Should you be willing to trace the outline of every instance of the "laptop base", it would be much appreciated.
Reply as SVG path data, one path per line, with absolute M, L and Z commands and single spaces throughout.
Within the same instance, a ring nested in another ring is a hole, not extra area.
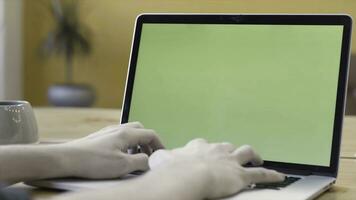
M 314 199 L 322 193 L 327 190 L 332 186 L 335 181 L 335 178 L 331 177 L 310 175 L 312 176 L 301 176 L 300 175 L 301 179 L 289 185 L 284 188 L 266 189 L 247 189 L 233 196 L 223 199 L 228 200 L 276 200 L 280 199 L 299 200 L 305 200 Z M 31 186 L 39 187 L 62 190 L 71 191 L 83 191 L 97 189 L 103 189 L 107 188 L 120 187 L 121 184 L 124 184 L 125 180 L 134 178 L 139 176 L 133 175 L 129 175 L 119 179 L 105 180 L 70 179 L 53 179 L 34 181 L 25 183 Z

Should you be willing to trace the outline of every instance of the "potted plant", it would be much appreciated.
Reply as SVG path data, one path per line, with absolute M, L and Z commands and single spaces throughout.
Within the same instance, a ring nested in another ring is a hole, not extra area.
M 53 17 L 56 25 L 54 30 L 48 33 L 41 47 L 42 52 L 45 56 L 56 55 L 62 56 L 65 60 L 65 82 L 63 83 L 53 85 L 48 88 L 48 99 L 51 104 L 57 106 L 72 106 L 87 107 L 93 105 L 95 98 L 95 91 L 90 85 L 84 84 L 78 84 L 73 82 L 73 58 L 78 55 L 88 55 L 92 49 L 89 41 L 86 27 L 80 23 L 78 13 L 78 5 L 77 1 L 67 1 L 51 0 L 51 14 Z

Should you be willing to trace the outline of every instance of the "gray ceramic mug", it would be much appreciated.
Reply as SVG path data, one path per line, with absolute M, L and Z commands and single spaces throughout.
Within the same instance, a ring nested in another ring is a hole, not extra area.
M 0 101 L 0 145 L 7 144 L 27 144 L 36 143 L 38 140 L 38 132 L 36 120 L 31 106 L 29 102 L 23 101 Z

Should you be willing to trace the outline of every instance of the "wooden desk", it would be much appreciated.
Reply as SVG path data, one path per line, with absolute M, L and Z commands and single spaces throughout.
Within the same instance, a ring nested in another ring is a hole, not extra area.
M 85 136 L 102 128 L 109 125 L 116 124 L 120 123 L 121 111 L 120 109 L 97 109 L 75 108 L 35 108 L 34 110 L 35 114 L 38 124 L 40 140 L 51 140 L 66 139 L 64 140 L 79 138 Z
M 341 157 L 345 157 L 352 158 L 356 159 L 356 116 L 346 116 L 344 120 L 343 133 L 342 138 L 341 153 Z
M 62 139 L 72 139 L 82 137 L 108 125 L 119 123 L 120 115 L 120 109 L 94 109 L 72 108 L 59 109 L 53 108 L 36 108 L 35 112 L 39 126 L 40 139 L 47 141 Z M 356 196 L 356 135 L 356 117 L 345 117 L 344 132 L 341 151 L 341 157 L 339 176 L 336 185 L 329 191 L 320 196 L 317 200 L 345 200 L 354 199 Z M 36 189 L 19 183 L 16 187 L 23 188 L 33 194 L 35 198 L 47 199 L 48 198 L 55 195 L 60 195 L 61 193 L 52 190 Z

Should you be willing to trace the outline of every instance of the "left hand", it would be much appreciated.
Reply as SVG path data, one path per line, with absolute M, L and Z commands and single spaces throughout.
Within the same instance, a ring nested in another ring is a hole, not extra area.
M 149 169 L 148 162 L 148 156 L 155 150 L 164 148 L 155 131 L 144 128 L 142 124 L 138 122 L 134 122 L 121 125 L 113 125 L 100 130 L 86 137 L 66 143 L 57 145 L 64 150 L 63 156 L 64 164 L 68 176 L 97 179 L 112 178 L 120 177 L 134 171 L 145 171 Z M 141 147 L 142 153 L 136 153 L 137 146 Z M 132 150 L 132 152 L 137 154 L 127 154 L 128 150 Z

